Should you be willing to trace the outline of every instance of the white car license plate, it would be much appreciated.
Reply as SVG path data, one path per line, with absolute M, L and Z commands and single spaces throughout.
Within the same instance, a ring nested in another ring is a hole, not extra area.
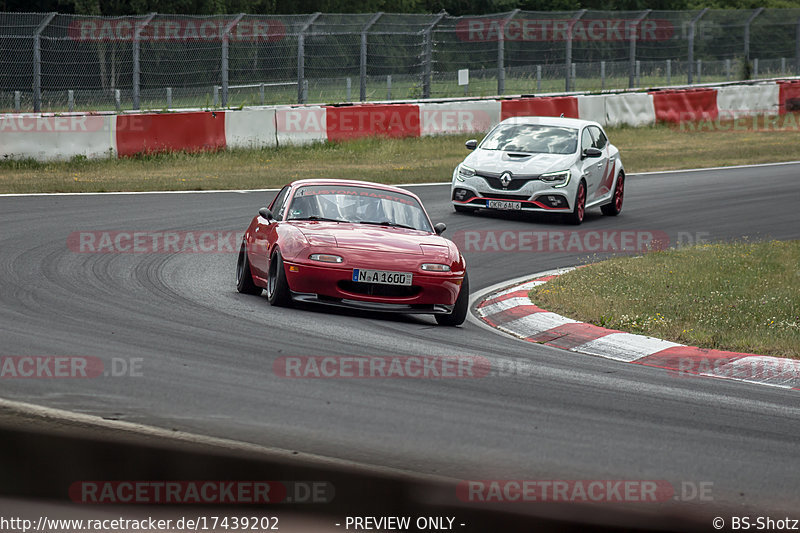
M 360 269 L 353 269 L 352 281 L 357 282 L 373 283 L 390 285 L 412 286 L 413 273 L 374 270 Z
M 521 210 L 521 202 L 506 201 L 496 200 L 486 200 L 486 207 L 491 209 L 512 210 Z

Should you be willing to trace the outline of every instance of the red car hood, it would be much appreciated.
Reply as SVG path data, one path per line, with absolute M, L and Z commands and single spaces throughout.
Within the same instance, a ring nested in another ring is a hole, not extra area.
M 325 244 L 343 248 L 392 253 L 420 255 L 430 255 L 447 254 L 448 250 L 445 240 L 440 236 L 426 232 L 401 228 L 345 223 L 313 222 L 295 223 L 298 229 L 304 234 L 311 244 Z

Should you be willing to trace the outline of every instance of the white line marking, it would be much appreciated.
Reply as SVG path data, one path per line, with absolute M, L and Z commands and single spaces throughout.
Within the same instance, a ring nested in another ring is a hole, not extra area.
M 533 305 L 529 298 L 525 297 L 514 297 L 482 307 L 478 309 L 479 314 L 484 317 L 519 306 L 526 305 Z
M 571 351 L 609 358 L 621 361 L 631 362 L 641 358 L 672 347 L 684 345 L 656 338 L 626 333 L 613 333 L 575 347 Z
M 503 324 L 504 329 L 512 331 L 517 335 L 527 337 L 541 333 L 565 324 L 573 323 L 577 323 L 578 321 L 570 319 L 552 312 L 538 312 Z

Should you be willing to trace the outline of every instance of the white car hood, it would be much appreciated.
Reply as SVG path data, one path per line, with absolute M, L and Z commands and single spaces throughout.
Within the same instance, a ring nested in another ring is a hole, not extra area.
M 462 164 L 474 169 L 479 172 L 501 173 L 507 170 L 514 175 L 537 175 L 549 172 L 565 170 L 570 168 L 576 160 L 577 154 L 549 154 L 545 153 L 525 154 L 517 152 L 506 152 L 498 150 L 485 150 L 478 148 L 467 157 Z

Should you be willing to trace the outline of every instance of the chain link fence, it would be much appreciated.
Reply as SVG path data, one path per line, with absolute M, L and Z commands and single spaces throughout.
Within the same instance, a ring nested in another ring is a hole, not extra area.
M 446 14 L 340 14 L 200 16 L 153 14 L 131 17 L 93 17 L 52 13 L 0 13 L 0 111 L 57 111 L 233 107 L 287 103 L 365 101 L 602 90 L 729 81 L 800 74 L 800 9 L 759 9 L 753 10 L 527 12 L 518 10 L 492 15 L 453 17 Z M 459 85 L 459 70 L 468 69 L 468 85 Z

